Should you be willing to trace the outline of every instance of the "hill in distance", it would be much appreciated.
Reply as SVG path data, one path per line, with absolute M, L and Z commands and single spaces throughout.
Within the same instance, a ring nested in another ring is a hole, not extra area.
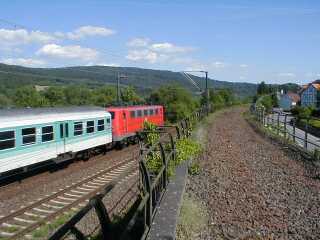
M 171 84 L 178 84 L 185 87 L 194 93 L 198 91 L 195 86 L 184 77 L 181 73 L 177 72 L 127 67 L 92 66 L 67 67 L 59 68 L 30 68 L 13 65 L 0 64 L 0 86 L 9 89 L 13 89 L 19 86 L 26 85 L 43 85 L 47 86 L 60 85 L 70 85 L 75 84 L 86 85 L 91 88 L 106 85 L 116 85 L 118 73 L 126 75 L 127 79 L 121 80 L 121 85 L 132 86 L 136 88 L 141 93 L 147 93 L 161 86 Z M 238 97 L 242 98 L 255 95 L 257 87 L 256 84 L 240 82 L 231 82 L 209 79 L 208 84 L 210 88 L 218 89 L 225 88 L 232 90 Z M 193 75 L 192 78 L 201 88 L 205 88 L 205 79 Z

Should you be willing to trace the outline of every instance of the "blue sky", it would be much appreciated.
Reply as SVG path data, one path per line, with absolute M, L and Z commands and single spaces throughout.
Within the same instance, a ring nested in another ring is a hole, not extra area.
M 293 0 L 271 1 L 256 1 L 234 0 L 226 1 L 148 0 L 94 0 L 42 1 L 2 0 L 0 14 L 0 62 L 35 67 L 52 67 L 82 65 L 130 66 L 178 71 L 187 70 L 208 70 L 210 77 L 226 81 L 257 82 L 264 81 L 271 83 L 295 82 L 300 84 L 320 78 L 319 58 L 320 54 L 320 32 L 319 25 L 320 1 L 297 1 Z

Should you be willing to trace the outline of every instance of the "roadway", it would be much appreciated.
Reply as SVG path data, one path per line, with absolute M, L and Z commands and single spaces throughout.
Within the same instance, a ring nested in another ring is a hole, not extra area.
M 316 149 L 320 149 L 320 138 L 317 137 L 309 133 L 307 135 L 307 142 L 308 140 L 307 146 L 307 150 L 312 152 Z M 291 135 L 291 139 L 293 140 L 293 136 L 292 138 L 293 132 L 294 132 L 293 127 L 290 122 L 294 117 L 290 114 L 280 112 L 279 120 L 282 125 L 284 124 L 285 120 L 285 114 L 287 115 L 286 120 L 286 128 L 287 132 Z M 296 127 L 295 130 L 295 134 L 296 138 L 295 139 L 295 143 L 299 145 L 301 147 L 305 148 L 304 140 L 305 138 L 305 131 Z M 274 113 L 267 115 L 270 117 L 268 118 L 266 117 L 265 122 L 266 124 L 268 119 L 268 124 L 272 124 L 272 121 L 274 126 L 278 125 L 277 124 L 278 113 Z

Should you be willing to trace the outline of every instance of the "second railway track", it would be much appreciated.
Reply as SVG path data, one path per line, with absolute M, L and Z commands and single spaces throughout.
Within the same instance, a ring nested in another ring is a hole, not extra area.
M 121 173 L 128 172 L 127 178 L 137 174 L 137 169 L 136 160 L 133 158 L 128 158 L 105 169 L 97 171 L 96 173 L 89 176 L 69 185 L 64 188 L 50 194 L 17 210 L 12 212 L 6 216 L 0 217 L 0 239 L 16 239 L 27 238 L 32 239 L 32 231 L 33 231 L 42 225 L 50 221 L 56 217 L 64 213 L 72 210 L 76 210 L 80 207 L 84 206 L 89 199 L 100 191 L 109 183 L 116 179 Z

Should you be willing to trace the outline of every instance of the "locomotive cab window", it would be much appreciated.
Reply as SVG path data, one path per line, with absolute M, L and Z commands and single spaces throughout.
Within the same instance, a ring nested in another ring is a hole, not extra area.
M 137 116 L 140 117 L 142 117 L 142 110 L 138 110 L 137 112 Z
M 105 120 L 103 119 L 99 119 L 101 120 L 98 120 L 97 130 L 100 131 L 106 130 L 105 129 Z M 107 120 L 109 120 L 108 118 Z
M 83 134 L 83 123 L 81 122 L 75 122 L 74 125 L 74 136 L 78 136 Z
M 155 115 L 158 115 L 158 108 L 156 108 L 155 111 Z
M 144 111 L 144 116 L 148 116 L 148 110 L 146 108 Z
M 115 112 L 111 111 L 110 110 L 111 118 L 114 119 L 115 117 Z
M 149 110 L 149 115 L 152 115 L 150 116 L 154 115 L 154 110 L 152 109 Z
M 133 118 L 135 118 L 135 111 L 131 111 L 130 113 L 130 117 Z
M 0 150 L 3 150 L 13 148 L 15 147 L 15 132 L 13 131 L 2 131 L 4 132 L 0 132 Z
M 24 145 L 28 145 L 35 144 L 36 142 L 36 128 L 26 128 L 22 129 L 22 144 Z
M 45 142 L 52 141 L 54 138 L 53 126 L 45 126 L 47 127 L 42 127 L 42 142 Z
M 87 128 L 86 132 L 89 133 L 93 133 L 94 131 L 94 121 L 87 121 Z

